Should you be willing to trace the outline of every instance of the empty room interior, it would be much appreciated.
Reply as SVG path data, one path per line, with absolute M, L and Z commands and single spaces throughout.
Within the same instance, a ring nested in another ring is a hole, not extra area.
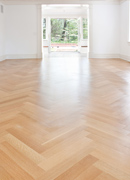
M 27 0 L 0 0 L 0 180 L 130 180 L 130 0 Z

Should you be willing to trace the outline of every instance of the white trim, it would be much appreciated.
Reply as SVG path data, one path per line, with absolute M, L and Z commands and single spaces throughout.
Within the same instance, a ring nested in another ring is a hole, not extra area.
M 121 55 L 115 54 L 99 54 L 89 53 L 89 58 L 100 59 L 98 58 L 103 59 L 111 59 L 115 58 L 124 60 L 130 62 L 130 56 L 123 55 L 119 54 Z M 20 60 L 25 59 L 38 59 L 37 56 L 37 54 L 29 54 L 17 55 L 13 54 L 15 55 L 0 56 L 0 61 L 2 61 L 8 59 L 22 59 Z M 84 56 L 88 56 L 88 53 L 82 53 L 79 55 Z
M 93 58 L 97 59 L 101 58 L 102 59 L 115 59 L 113 58 L 125 60 L 129 62 L 130 62 L 130 56 L 123 55 L 119 54 L 121 55 L 117 54 L 101 54 L 89 53 L 89 58 Z
M 88 22 L 88 27 L 89 25 L 88 29 L 89 27 L 88 32 L 88 44 L 89 42 L 88 48 L 89 56 L 92 54 L 89 52 L 93 52 L 93 5 L 90 5 L 89 8 Z
M 6 56 L 0 56 L 0 61 L 2 61 L 6 59 Z
M 80 17 L 82 16 L 78 17 L 78 52 L 81 52 L 81 48 L 82 34 L 82 17 Z
M 37 39 L 37 58 L 42 58 L 42 54 L 43 48 L 42 49 L 43 40 L 42 42 L 43 38 L 43 34 L 42 23 L 42 6 L 41 5 L 37 5 L 37 36 L 38 34 Z
M 122 55 L 120 53 L 120 59 L 126 60 L 126 61 L 130 62 L 130 56 Z
M 47 26 L 48 30 L 47 28 L 48 34 L 47 33 L 48 42 L 48 53 L 52 52 L 51 51 L 51 19 L 50 15 L 47 19 Z
M 123 55 L 119 54 L 99 54 L 89 53 L 89 58 L 93 58 L 97 59 L 101 58 L 102 59 L 112 59 L 117 58 L 115 59 L 120 59 L 130 62 L 130 56 Z
M 6 59 L 37 59 L 38 55 L 36 54 L 17 54 L 19 55 L 15 54 L 8 54 L 10 55 L 6 55 Z
M 89 58 L 101 58 L 105 59 L 110 58 L 120 58 L 119 54 L 97 54 L 90 52 L 89 53 Z
M 71 15 L 71 16 L 68 14 L 64 15 L 60 15 L 61 20 L 62 19 L 66 18 L 67 20 L 67 18 L 70 19 L 75 19 L 80 17 L 82 16 L 76 15 Z M 59 14 L 51 15 L 49 14 L 50 19 L 54 19 L 59 18 Z M 47 15 L 43 15 L 44 18 L 47 18 L 49 16 Z M 87 16 L 87 15 L 86 14 L 86 16 Z

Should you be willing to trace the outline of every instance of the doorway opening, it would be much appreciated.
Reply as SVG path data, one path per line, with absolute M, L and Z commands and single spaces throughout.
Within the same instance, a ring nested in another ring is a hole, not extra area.
M 78 51 L 78 19 L 66 18 L 51 18 L 51 50 L 53 52 L 57 52 L 63 51 L 61 52 L 68 51 Z
M 89 6 L 87 5 L 82 5 L 78 4 L 74 5 L 62 5 L 56 4 L 58 5 L 44 5 L 42 6 L 43 12 L 42 10 L 43 24 L 43 51 L 45 56 L 51 55 L 50 54 L 50 52 L 70 52 L 86 54 L 88 53 L 89 35 L 88 30 L 89 20 L 88 22 L 89 16 Z

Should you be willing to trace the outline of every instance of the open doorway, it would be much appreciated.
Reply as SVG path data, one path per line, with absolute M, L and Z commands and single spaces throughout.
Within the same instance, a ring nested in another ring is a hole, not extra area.
M 51 50 L 52 52 L 67 51 L 78 51 L 78 28 L 78 19 L 66 18 L 51 18 Z
M 89 53 L 88 52 L 88 46 L 89 42 L 88 39 L 89 32 L 88 34 L 89 25 L 88 21 L 89 17 L 89 6 L 87 5 L 80 5 L 76 4 L 78 5 L 44 5 L 42 6 L 43 12 L 42 10 L 43 22 L 43 52 L 45 56 L 51 55 L 50 52 L 60 52 L 58 51 L 65 52 L 74 52 L 74 54 L 80 53 L 85 54 Z M 52 54 L 57 54 L 55 53 L 51 53 Z

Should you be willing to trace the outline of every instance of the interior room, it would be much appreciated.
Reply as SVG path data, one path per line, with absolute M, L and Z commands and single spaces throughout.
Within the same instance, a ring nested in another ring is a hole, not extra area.
M 130 180 L 130 84 L 130 0 L 65 0 L 0 0 L 0 180 Z

